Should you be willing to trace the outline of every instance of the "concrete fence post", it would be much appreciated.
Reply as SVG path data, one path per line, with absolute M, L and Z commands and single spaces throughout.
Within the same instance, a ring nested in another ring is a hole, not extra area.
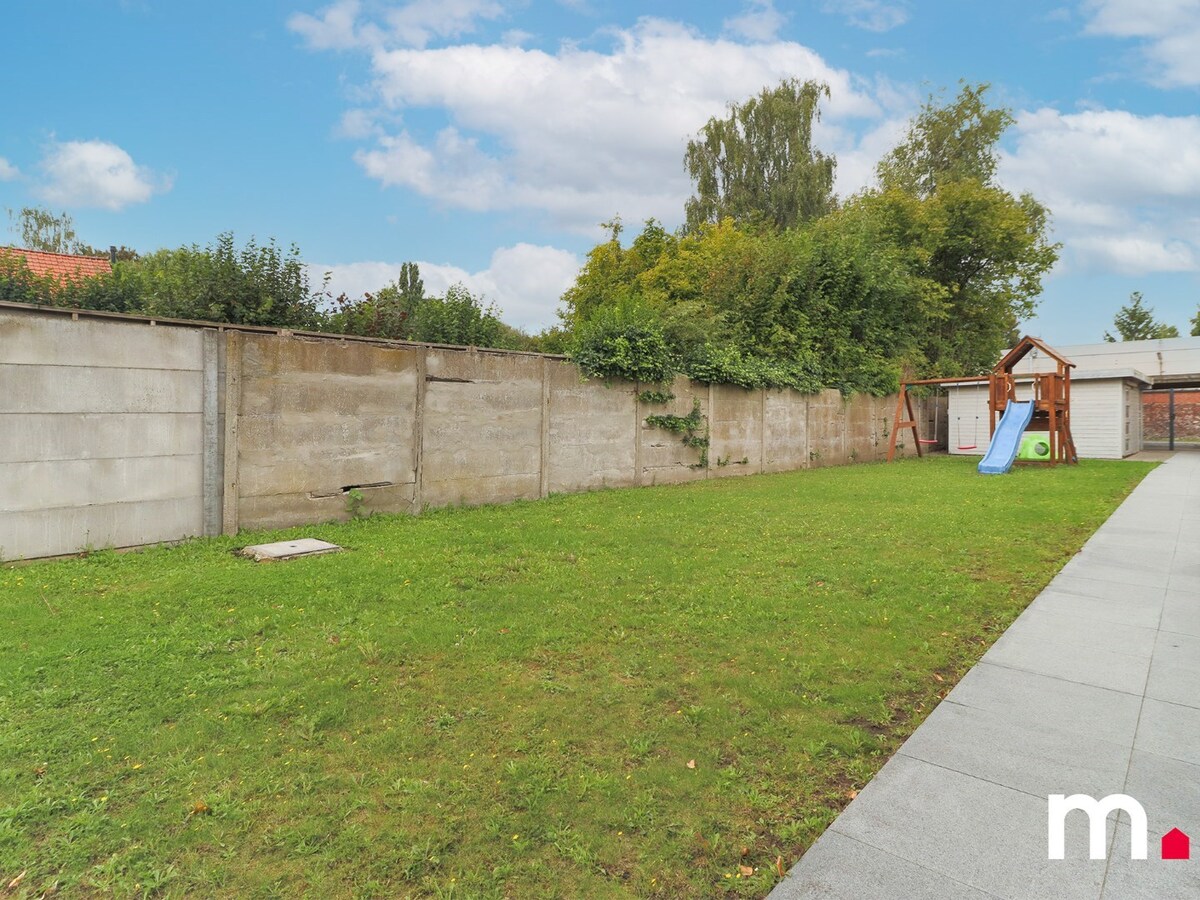
M 235 331 L 226 331 L 224 335 L 226 340 L 225 427 L 223 478 L 222 530 L 225 535 L 237 535 L 239 528 L 239 481 L 238 466 L 239 449 L 238 432 L 241 403 L 242 335 Z
M 423 511 L 424 497 L 423 483 L 424 479 L 424 454 L 423 450 L 424 422 L 424 412 L 427 387 L 427 348 L 422 347 L 417 350 L 417 374 L 415 386 L 415 395 L 412 439 L 414 463 L 414 490 L 412 508 L 413 514 L 419 514 Z
M 550 397 L 549 360 L 543 356 L 541 363 L 542 392 L 541 399 L 540 473 L 539 496 L 543 498 L 548 497 L 550 446 Z
M 219 345 L 222 335 L 215 331 L 207 330 L 202 333 L 202 472 L 203 536 L 210 537 L 220 534 L 222 527 L 222 493 L 223 465 L 220 458 L 219 409 Z

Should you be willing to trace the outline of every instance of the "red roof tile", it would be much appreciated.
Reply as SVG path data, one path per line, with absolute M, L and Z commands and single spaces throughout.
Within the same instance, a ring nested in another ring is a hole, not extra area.
M 27 266 L 32 273 L 39 276 L 52 276 L 60 282 L 112 273 L 111 263 L 107 257 L 94 257 L 52 253 L 12 247 L 0 248 L 0 254 L 11 254 L 24 257 Z

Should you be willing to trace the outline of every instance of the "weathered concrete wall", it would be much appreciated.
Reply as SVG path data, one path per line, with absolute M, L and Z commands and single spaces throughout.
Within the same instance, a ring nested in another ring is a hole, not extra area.
M 66 554 L 88 547 L 139 545 L 204 533 L 205 414 L 208 409 L 214 437 L 217 397 L 207 392 L 203 373 L 207 336 L 201 332 L 134 324 L 0 311 L 0 559 Z M 218 448 L 207 447 L 210 460 Z
M 424 405 L 422 502 L 424 506 L 469 505 L 538 498 L 541 493 L 543 402 L 543 367 L 541 358 L 457 350 L 430 350 L 427 354 L 427 381 Z
M 349 489 L 362 491 L 362 511 L 400 512 L 412 509 L 416 482 L 416 450 L 414 438 L 417 405 L 418 351 L 407 347 L 372 344 L 347 344 L 329 340 L 233 333 L 229 344 L 240 357 L 240 377 L 237 393 L 236 528 L 226 521 L 226 530 L 279 527 L 306 521 L 320 521 L 349 515 Z
M 809 463 L 807 429 L 809 397 L 790 389 L 769 389 L 764 391 L 764 413 L 763 472 L 775 472 L 806 468 Z
M 707 386 L 680 376 L 675 379 L 668 391 L 676 396 L 666 403 L 640 403 L 637 437 L 638 471 L 638 484 L 647 485 L 680 483 L 706 478 L 707 472 L 699 466 L 703 450 L 684 445 L 682 435 L 646 423 L 647 417 L 654 415 L 689 416 L 698 403 L 702 421 L 708 421 L 710 408 L 710 392 Z M 705 430 L 702 424 L 697 433 L 702 436 Z
M 535 355 L 149 323 L 0 308 L 0 549 L 3 558 L 45 556 L 95 547 L 143 544 L 194 535 L 299 525 L 351 516 L 351 490 L 362 491 L 362 512 L 414 512 L 443 505 L 496 503 L 599 488 L 664 484 L 885 458 L 895 398 L 845 397 L 832 390 L 808 397 L 791 390 L 753 390 L 674 379 L 668 403 L 642 402 L 638 392 L 659 386 L 582 379 L 577 367 L 558 359 Z M 708 451 L 682 443 L 681 435 L 646 422 L 653 414 L 687 416 L 697 405 L 702 417 L 695 434 L 709 439 Z
M 632 486 L 637 483 L 637 437 L 644 415 L 636 398 L 637 386 L 627 382 L 607 384 L 583 380 L 577 366 L 548 358 L 545 362 L 547 378 L 547 405 L 549 416 L 545 486 L 547 492 L 562 493 L 601 488 Z
M 764 445 L 764 417 L 765 391 L 750 390 L 728 385 L 712 385 L 713 404 L 710 419 L 710 472 L 713 477 L 727 477 L 763 471 Z

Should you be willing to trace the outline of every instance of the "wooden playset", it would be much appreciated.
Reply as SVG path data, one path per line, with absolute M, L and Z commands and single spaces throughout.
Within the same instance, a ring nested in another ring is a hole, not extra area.
M 1002 358 L 990 374 L 981 376 L 914 380 L 901 382 L 889 444 L 888 461 L 894 460 L 898 434 L 904 429 L 911 429 L 918 456 L 923 456 L 923 446 L 937 444 L 936 439 L 921 438 L 909 388 L 919 386 L 980 383 L 989 384 L 989 439 L 993 440 L 1010 412 L 1025 417 L 1012 423 L 1004 431 L 1018 442 L 1023 431 L 1045 431 L 1048 436 L 1049 452 L 1039 461 L 1047 464 L 1076 463 L 1078 459 L 1070 428 L 1070 371 L 1074 365 L 1036 337 L 1025 336 Z M 1015 366 L 1030 353 L 1054 362 L 1054 370 L 1014 375 Z M 1032 385 L 1032 400 L 1020 401 L 1017 395 L 1017 380 Z M 966 445 L 960 431 L 958 450 L 974 450 L 974 445 Z M 1017 448 L 1013 445 L 1011 456 L 1015 457 Z M 1013 463 L 1010 457 L 1003 471 Z

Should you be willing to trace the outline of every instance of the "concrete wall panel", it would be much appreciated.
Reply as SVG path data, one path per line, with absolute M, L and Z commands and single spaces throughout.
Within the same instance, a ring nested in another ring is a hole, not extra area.
M 645 485 L 677 483 L 707 478 L 707 471 L 699 466 L 703 451 L 682 444 L 682 435 L 645 423 L 648 416 L 659 414 L 686 416 L 692 413 L 695 402 L 699 403 L 702 419 L 697 433 L 702 436 L 708 423 L 709 405 L 709 386 L 678 376 L 669 390 L 676 396 L 666 404 L 640 404 L 638 425 L 639 455 L 641 470 L 640 484 Z
M 151 415 L 133 413 L 121 414 L 69 414 L 11 413 L 0 418 L 0 463 L 43 461 L 192 455 L 198 452 L 201 430 L 201 415 L 183 413 Z
M 42 413 L 198 413 L 201 409 L 201 379 L 199 370 L 180 371 L 28 365 L 14 365 L 3 362 L 5 350 L 0 352 L 0 414 L 37 412 Z
M 0 464 L 0 484 L 4 485 L 4 509 L 14 511 L 60 508 L 93 504 L 133 504 L 143 501 L 197 497 L 201 487 L 197 454 L 188 456 L 170 457 L 166 456 L 24 462 Z
M 713 385 L 713 407 L 710 425 L 710 473 L 714 478 L 761 473 L 764 452 L 763 431 L 764 396 L 761 390 L 751 390 L 729 385 Z
M 279 527 L 348 516 L 346 490 L 363 485 L 381 485 L 364 489 L 364 510 L 395 512 L 411 511 L 416 477 L 416 449 L 413 439 L 417 407 L 419 350 L 407 347 L 251 334 L 240 335 L 240 356 L 237 437 L 238 526 L 244 528 Z
M 90 547 L 126 546 L 180 538 L 203 533 L 204 390 L 205 333 L 198 329 L 161 328 L 118 320 L 72 318 L 56 313 L 0 310 L 0 558 L 59 555 Z
M 609 384 L 596 380 L 582 381 L 577 367 L 566 362 L 549 361 L 547 365 L 549 417 L 547 490 L 551 492 L 567 492 L 634 485 L 636 477 L 636 443 L 639 429 L 637 385 L 620 381 Z
M 537 498 L 541 492 L 543 392 L 542 361 L 540 357 L 456 351 L 430 350 L 426 356 L 427 380 L 424 403 L 422 449 L 423 456 L 422 497 L 426 506 L 471 505 Z
M 808 397 L 790 389 L 769 389 L 764 392 L 765 422 L 763 472 L 787 471 L 809 466 L 807 442 L 807 427 Z
M 8 364 L 42 366 L 199 371 L 202 366 L 200 351 L 203 332 L 199 329 L 154 326 L 129 321 L 81 318 L 77 321 L 62 315 L 33 315 L 0 310 L 0 345 L 4 347 L 2 361 Z
M 830 389 L 811 396 L 808 402 L 808 424 L 807 431 L 810 465 L 814 467 L 841 465 L 849 461 L 849 455 L 846 438 L 848 427 L 848 405 L 837 390 Z
M 193 497 L 182 498 L 3 512 L 0 516 L 0 559 L 8 560 L 72 554 L 82 550 L 138 546 L 199 535 L 202 530 L 202 511 Z

